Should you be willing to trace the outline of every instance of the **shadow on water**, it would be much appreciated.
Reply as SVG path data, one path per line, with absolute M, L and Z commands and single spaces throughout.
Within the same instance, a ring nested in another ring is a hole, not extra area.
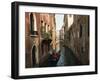
M 70 48 L 66 47 L 64 48 L 65 50 L 65 63 L 66 61 L 65 66 L 69 66 L 82 65 L 78 58 L 74 55 L 76 55 Z
M 56 67 L 56 66 L 79 66 L 79 65 L 83 65 L 80 60 L 75 56 L 76 55 L 70 48 L 66 47 L 63 48 L 62 53 L 57 61 L 54 61 L 52 60 L 52 55 L 48 54 L 48 59 L 44 63 L 42 66 L 39 67 Z M 64 62 L 62 64 L 59 64 L 57 65 L 57 64 L 60 61 Z M 62 60 L 63 60 L 63 61 Z

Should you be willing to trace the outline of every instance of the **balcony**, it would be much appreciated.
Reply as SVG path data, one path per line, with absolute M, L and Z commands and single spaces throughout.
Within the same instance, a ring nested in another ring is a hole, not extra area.
M 33 37 L 38 36 L 38 31 L 31 31 L 31 35 L 29 36 Z
M 47 43 L 50 44 L 51 42 L 52 41 L 50 32 L 43 32 L 42 35 L 42 41 L 43 43 Z

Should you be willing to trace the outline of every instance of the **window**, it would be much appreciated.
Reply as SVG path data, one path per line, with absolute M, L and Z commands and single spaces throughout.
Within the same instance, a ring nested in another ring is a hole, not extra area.
M 45 33 L 46 31 L 46 24 L 45 22 L 44 31 Z
M 50 26 L 48 24 L 48 31 L 50 31 Z
M 37 31 L 36 17 L 35 14 L 31 13 L 30 14 L 30 30 L 31 34 L 35 34 Z
M 82 25 L 80 23 L 80 39 L 82 36 Z
M 43 20 L 41 20 L 41 34 L 44 30 L 43 29 Z
M 36 53 L 36 46 L 33 46 L 32 51 L 32 62 L 33 68 L 35 66 L 36 62 L 36 57 L 35 59 L 36 55 L 35 57 Z
M 41 25 L 43 22 L 43 20 L 41 20 Z
M 44 29 L 44 23 L 42 19 L 41 21 L 41 34 L 43 37 Z
M 34 27 L 34 23 L 33 14 L 31 12 L 30 17 L 30 29 L 31 33 L 33 33 Z
M 32 31 L 37 31 L 37 24 L 36 19 L 36 15 L 34 13 L 33 17 L 34 19 L 33 23 L 34 21 L 34 29 L 33 27 L 34 30 Z

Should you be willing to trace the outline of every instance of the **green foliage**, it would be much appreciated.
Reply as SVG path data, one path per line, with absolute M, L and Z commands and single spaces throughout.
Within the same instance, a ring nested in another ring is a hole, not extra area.
M 51 39 L 51 35 L 50 32 L 44 32 L 43 37 L 43 38 L 49 40 L 47 39 Z

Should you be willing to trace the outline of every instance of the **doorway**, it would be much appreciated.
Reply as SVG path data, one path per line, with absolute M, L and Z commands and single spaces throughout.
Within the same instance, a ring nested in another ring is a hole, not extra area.
M 34 45 L 32 49 L 32 66 L 34 67 L 36 64 L 36 57 L 35 59 L 36 55 L 35 57 L 36 53 L 35 55 L 36 51 L 36 46 Z

